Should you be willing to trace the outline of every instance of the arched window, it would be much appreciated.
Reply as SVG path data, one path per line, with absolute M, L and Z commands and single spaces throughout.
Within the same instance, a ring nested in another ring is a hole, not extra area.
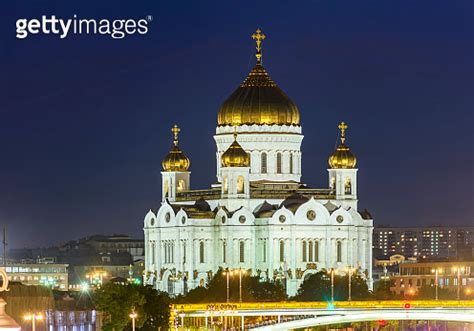
M 293 174 L 293 155 L 294 154 L 290 153 L 289 164 L 289 170 L 290 174 Z
M 319 261 L 319 243 L 320 242 L 316 241 L 314 243 L 314 261 L 317 262 Z
M 311 241 L 309 241 L 309 261 L 311 262 L 315 261 L 313 259 L 313 242 Z
M 244 263 L 245 261 L 245 243 L 244 241 L 240 241 L 239 244 L 239 251 L 240 255 L 239 260 L 240 263 Z
M 331 178 L 330 188 L 333 190 L 337 189 L 336 188 L 336 179 L 333 175 Z
M 307 262 L 307 245 L 306 241 L 303 241 L 302 246 L 302 260 L 303 262 Z
M 186 188 L 185 181 L 182 179 L 181 178 L 178 182 L 177 191 L 180 192 L 184 191 Z
M 280 248 L 279 246 L 280 254 L 280 262 L 284 262 L 285 260 L 285 256 L 284 258 L 285 252 L 285 245 L 283 240 L 281 240 L 280 243 Z
M 237 181 L 237 193 L 244 193 L 244 177 L 242 176 L 238 176 Z
M 223 240 L 222 251 L 223 263 L 226 263 L 226 247 L 227 245 L 225 240 Z
M 282 173 L 282 157 L 281 153 L 277 153 L 276 166 L 277 173 L 280 174 Z
M 337 260 L 336 258 L 336 262 L 342 262 L 342 242 L 340 241 L 338 241 L 336 245 L 336 250 L 337 250 L 336 254 Z
M 350 194 L 348 195 L 352 194 L 351 180 L 350 178 L 346 178 L 345 183 L 345 194 Z
M 226 195 L 228 192 L 228 178 L 226 175 L 223 180 L 223 190 Z
M 261 173 L 266 174 L 267 172 L 267 155 L 264 151 L 261 155 Z
M 205 262 L 205 258 L 204 243 L 203 241 L 200 242 L 199 251 L 199 257 L 200 263 L 204 263 Z

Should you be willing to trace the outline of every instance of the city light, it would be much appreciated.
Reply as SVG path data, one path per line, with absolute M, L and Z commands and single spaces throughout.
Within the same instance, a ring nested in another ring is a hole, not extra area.
M 134 309 L 132 309 L 132 311 L 129 315 L 129 316 L 132 320 L 132 331 L 135 331 L 135 322 L 138 316 Z
M 28 313 L 24 315 L 24 320 L 27 321 L 31 321 L 31 325 L 32 331 L 35 331 L 36 327 L 36 321 L 40 321 L 43 320 L 43 316 L 42 313 Z

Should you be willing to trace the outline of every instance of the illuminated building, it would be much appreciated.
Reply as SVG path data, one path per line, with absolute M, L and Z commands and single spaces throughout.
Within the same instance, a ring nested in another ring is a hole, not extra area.
M 434 226 L 429 227 L 375 227 L 373 237 L 374 256 L 386 255 L 401 254 L 408 258 L 416 257 L 418 259 L 444 258 L 449 259 L 469 259 L 473 258 L 474 242 L 474 227 Z
M 144 220 L 145 250 L 145 281 L 158 289 L 174 295 L 205 284 L 219 268 L 242 268 L 263 279 L 283 282 L 288 294 L 293 295 L 307 276 L 319 270 L 333 268 L 343 270 L 349 266 L 355 267 L 368 276 L 367 281 L 371 287 L 373 219 L 367 211 L 358 211 L 356 158 L 346 143 L 347 126 L 343 121 L 340 125 L 340 142 L 328 161 L 328 187 L 318 189 L 309 187 L 301 181 L 302 140 L 303 136 L 299 110 L 290 98 L 272 80 L 262 64 L 261 42 L 266 37 L 258 30 L 252 37 L 257 43 L 256 64 L 247 77 L 222 105 L 218 113 L 215 140 L 217 148 L 216 156 L 217 182 L 210 189 L 194 190 L 190 187 L 190 161 L 179 146 L 178 136 L 180 129 L 175 125 L 172 130 L 174 137 L 172 148 L 163 161 L 162 182 L 162 202 L 157 212 L 149 211 Z
M 8 275 L 10 281 L 19 282 L 25 285 L 46 286 L 53 289 L 67 291 L 68 289 L 68 264 L 46 263 L 12 263 L 7 265 L 5 269 Z
M 460 261 L 454 262 L 437 262 L 401 263 L 399 266 L 399 275 L 395 275 L 390 277 L 392 283 L 391 290 L 397 294 L 408 295 L 415 295 L 422 286 L 434 286 L 437 278 L 439 288 L 445 288 L 452 292 L 456 292 L 458 285 L 458 280 L 460 281 L 461 293 L 470 294 L 474 289 L 474 262 Z M 438 274 L 434 273 L 438 269 Z

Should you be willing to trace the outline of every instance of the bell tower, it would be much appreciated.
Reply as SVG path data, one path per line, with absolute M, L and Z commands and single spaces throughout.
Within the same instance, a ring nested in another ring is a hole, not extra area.
M 181 129 L 175 124 L 171 130 L 173 134 L 173 145 L 170 151 L 162 162 L 163 171 L 161 172 L 162 176 L 162 202 L 167 199 L 171 202 L 176 201 L 176 194 L 190 189 L 190 173 L 188 170 L 190 165 L 190 161 L 189 159 L 178 146 L 178 136 Z
M 329 168 L 328 170 L 329 174 L 329 186 L 336 197 L 336 199 L 341 205 L 350 207 L 357 210 L 357 168 L 355 168 L 357 161 L 356 157 L 345 143 L 346 138 L 345 133 L 348 127 L 346 123 L 341 122 L 338 127 L 340 130 L 340 143 L 328 160 Z

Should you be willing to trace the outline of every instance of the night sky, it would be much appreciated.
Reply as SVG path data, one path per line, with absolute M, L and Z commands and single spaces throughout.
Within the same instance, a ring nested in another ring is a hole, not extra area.
M 366 208 L 373 214 L 375 223 L 397 226 L 474 224 L 474 184 L 473 116 L 474 96 L 474 26 L 472 1 L 337 0 L 305 1 L 135 1 L 90 0 L 86 1 L 3 1 L 0 13 L 0 223 L 8 226 L 10 247 L 47 245 L 98 233 L 124 233 L 142 237 L 143 218 L 148 209 L 159 207 L 161 162 L 171 145 L 171 127 L 175 122 L 182 128 L 180 145 L 191 160 L 192 188 L 208 188 L 215 179 L 215 144 L 213 138 L 219 106 L 241 82 L 254 64 L 254 43 L 249 37 L 259 26 L 267 36 L 263 46 L 264 64 L 271 76 L 299 107 L 303 129 L 303 181 L 313 187 L 327 187 L 327 157 L 334 149 L 338 133 L 337 125 L 342 119 L 349 124 L 347 143 L 358 158 L 360 208 Z M 15 39 L 15 21 L 19 18 L 37 18 L 44 14 L 70 19 L 75 13 L 82 18 L 139 19 L 153 15 L 148 34 L 116 40 L 106 36 L 71 36 L 63 40 L 53 36 L 34 36 L 21 40 Z

